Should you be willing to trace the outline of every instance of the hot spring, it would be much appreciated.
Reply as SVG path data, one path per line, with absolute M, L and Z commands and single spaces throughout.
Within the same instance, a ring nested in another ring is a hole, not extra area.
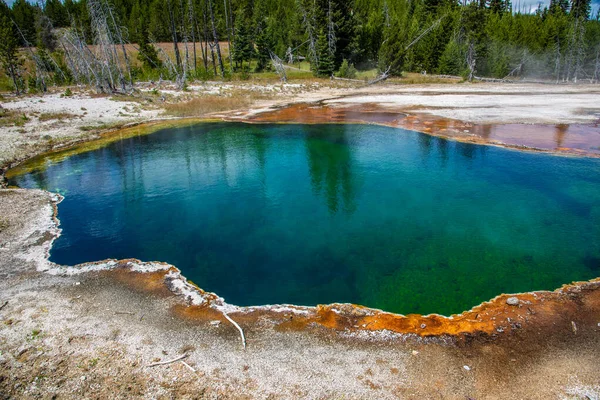
M 227 123 L 201 123 L 116 141 L 98 149 L 76 154 L 58 161 L 43 158 L 34 168 L 10 177 L 10 184 L 26 188 L 42 188 L 65 196 L 57 211 L 63 232 L 53 245 L 50 261 L 68 265 L 113 258 L 136 258 L 146 261 L 165 261 L 178 267 L 187 278 L 205 290 L 213 291 L 235 305 L 291 304 L 310 305 L 345 301 L 399 313 L 458 313 L 499 294 L 555 288 L 575 280 L 585 280 L 600 276 L 600 159 L 563 157 L 453 142 L 402 129 L 353 124 L 307 125 L 254 125 Z

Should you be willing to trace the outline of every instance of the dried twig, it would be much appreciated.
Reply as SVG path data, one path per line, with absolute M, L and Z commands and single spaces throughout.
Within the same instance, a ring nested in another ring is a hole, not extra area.
M 231 322 L 238 330 L 240 333 L 243 346 L 244 349 L 246 349 L 246 341 L 242 328 L 232 319 L 226 314 L 228 313 L 223 313 L 223 314 L 227 320 Z
M 2 310 L 8 303 L 8 301 L 6 301 L 0 306 L 0 310 Z
M 184 361 L 182 360 L 181 359 L 181 363 L 191 371 L 194 373 L 196 373 L 196 370 Z
M 115 311 L 115 314 L 121 314 L 130 315 L 134 315 L 136 314 L 132 312 L 122 311 Z
M 186 353 L 174 359 L 165 361 L 157 362 L 147 365 L 147 367 L 152 367 L 170 364 L 184 359 L 190 356 Z

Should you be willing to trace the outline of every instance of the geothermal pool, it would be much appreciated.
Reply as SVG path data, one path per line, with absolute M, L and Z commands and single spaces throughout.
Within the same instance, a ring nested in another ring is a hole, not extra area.
M 499 294 L 553 288 L 575 280 L 585 280 L 600 276 L 600 159 L 552 156 L 449 141 L 406 130 L 366 125 L 254 125 L 227 123 L 202 123 L 125 139 L 54 162 L 48 158 L 31 171 L 11 177 L 10 183 L 21 187 L 46 189 L 66 196 L 57 208 L 63 231 L 51 250 L 51 261 L 69 265 L 112 258 L 138 258 L 145 261 L 164 261 L 179 267 L 185 276 L 203 289 L 215 292 L 236 306 L 287 303 L 307 305 L 336 302 L 349 302 L 400 313 L 458 313 Z

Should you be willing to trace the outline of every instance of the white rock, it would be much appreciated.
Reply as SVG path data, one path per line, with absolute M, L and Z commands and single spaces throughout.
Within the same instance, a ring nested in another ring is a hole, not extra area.
M 506 300 L 506 304 L 513 306 L 515 306 L 519 305 L 520 302 L 518 298 L 516 297 L 510 297 Z

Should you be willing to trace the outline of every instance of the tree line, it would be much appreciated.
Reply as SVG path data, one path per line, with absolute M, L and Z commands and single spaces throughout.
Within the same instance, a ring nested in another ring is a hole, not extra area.
M 550 6 L 533 10 L 514 9 L 510 0 L 139 0 L 43 0 L 35 4 L 24 0 L 16 0 L 11 7 L 0 0 L 0 61 L 15 90 L 46 90 L 48 84 L 79 83 L 91 84 L 104 91 L 124 90 L 140 79 L 174 79 L 182 88 L 189 79 L 227 78 L 233 73 L 249 74 L 273 69 L 285 79 L 286 65 L 307 60 L 314 75 L 325 77 L 336 75 L 352 79 L 358 69 L 378 69 L 391 75 L 400 75 L 405 71 L 492 78 L 529 77 L 564 82 L 597 81 L 600 77 L 600 15 L 591 15 L 591 0 L 552 0 Z M 163 42 L 170 43 L 169 47 L 156 45 Z M 221 47 L 227 42 L 228 52 Z

